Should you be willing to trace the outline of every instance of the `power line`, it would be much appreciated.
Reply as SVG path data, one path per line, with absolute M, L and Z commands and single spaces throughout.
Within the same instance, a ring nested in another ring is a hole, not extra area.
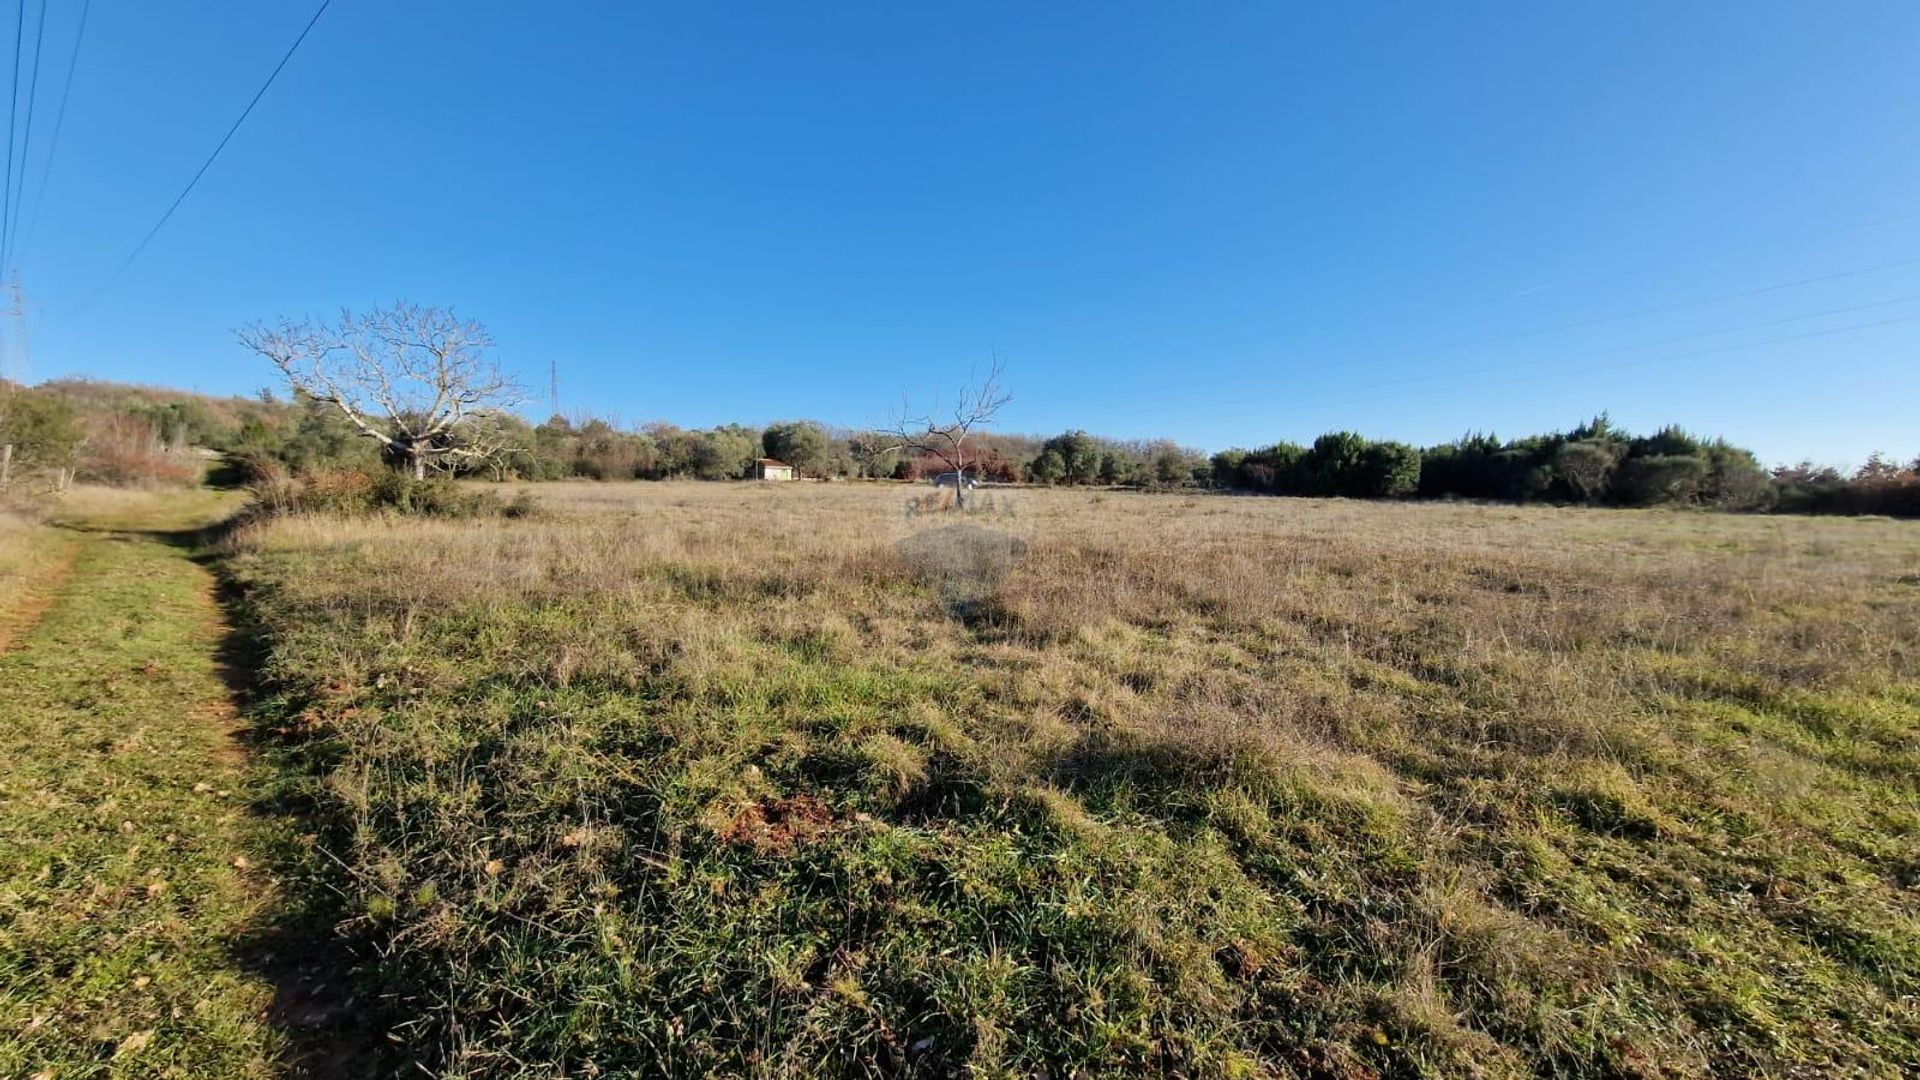
M 1503 334 L 1449 343 L 1372 354 L 1357 361 L 1331 361 L 1308 365 L 1289 365 L 1285 373 L 1290 374 L 1347 368 L 1360 364 L 1414 357 L 1523 340 L 1571 330 L 1582 329 L 1756 296 L 1912 266 L 1920 263 L 1920 256 L 1909 256 L 1895 260 L 1737 290 L 1730 292 Z M 1244 382 L 1272 376 L 1273 372 L 1259 371 L 1155 385 L 1144 389 L 1176 389 Z M 1150 406 L 1140 411 L 1159 411 L 1166 406 Z
M 1727 326 L 1603 348 L 1562 356 L 1560 360 L 1578 360 L 1661 346 L 1845 314 L 1849 314 L 1920 301 L 1920 293 L 1909 293 L 1888 299 L 1830 308 L 1812 312 Z M 1396 385 L 1451 378 L 1457 375 L 1514 369 L 1534 365 L 1536 360 L 1523 360 L 1468 368 L 1454 368 L 1431 373 L 1381 381 L 1369 378 L 1370 385 Z M 1117 411 L 1114 415 L 1168 414 L 1217 408 L 1218 402 L 1196 402 L 1178 405 L 1147 406 Z M 1281 398 L 1268 398 L 1275 403 L 1300 400 L 1292 396 Z M 1242 399 L 1242 404 L 1253 404 Z
M 19 244 L 19 251 L 27 251 L 36 232 L 44 200 L 51 169 L 64 125 L 64 118 L 84 37 L 91 0 L 83 0 L 76 34 L 56 113 L 54 125 L 33 201 L 34 213 L 27 217 L 25 232 Z
M 24 35 L 24 10 L 26 0 L 18 0 L 16 8 L 16 38 L 13 52 L 12 83 L 9 117 L 9 130 L 4 178 L 3 196 L 0 196 L 0 252 L 4 252 L 10 238 L 7 234 L 7 223 L 10 218 L 18 97 L 20 58 Z
M 1610 279 L 1637 276 L 1647 272 L 1810 240 L 1814 240 L 1920 218 L 1920 211 L 1904 211 L 1867 220 L 1857 220 L 1849 224 L 1775 237 L 1767 240 L 1708 250 L 1693 250 L 1684 256 L 1576 275 L 1536 286 L 1468 299 L 1421 304 L 1407 302 L 1381 307 L 1375 317 L 1381 320 L 1403 320 L 1451 311 L 1503 303 L 1544 291 Z
M 1749 297 L 1914 265 L 1920 262 L 1920 257 L 1908 257 L 1869 266 L 1808 277 L 1707 297 L 1514 333 L 1483 338 L 1446 345 L 1386 354 L 1385 358 L 1408 357 L 1507 342 L 1575 329 L 1580 329 L 1657 314 L 1663 314 L 1691 307 Z
M 1493 385 L 1541 378 L 1606 371 L 1664 362 L 1691 359 L 1778 344 L 1920 321 L 1920 315 L 1907 315 L 1764 339 L 1596 365 L 1569 368 L 1557 366 L 1557 362 L 1537 365 L 1502 365 L 1452 371 L 1429 376 L 1420 376 L 1379 385 L 1402 385 L 1511 369 L 1516 366 L 1536 366 L 1553 369 L 1538 371 L 1503 380 L 1494 380 Z M 1393 394 L 1333 400 L 1311 397 L 1293 399 L 1287 403 L 1327 406 L 1362 404 L 1430 393 L 1431 389 L 1423 388 Z M 1271 408 L 1210 414 L 1190 418 L 1213 420 L 1266 415 L 1283 406 L 1277 403 Z
M 1920 212 L 1905 211 L 1868 220 L 1859 220 L 1846 225 L 1833 227 L 1703 252 L 1696 251 L 1675 259 L 1667 259 L 1644 263 L 1632 267 L 1598 271 L 1574 276 L 1509 293 L 1504 298 L 1508 299 L 1615 277 L 1632 276 L 1650 271 L 1686 265 L 1710 258 L 1716 258 L 1775 247 L 1803 240 L 1819 239 L 1909 220 L 1920 216 Z
M 81 311 L 88 308 L 119 279 L 153 240 L 207 172 L 235 134 L 270 88 L 330 5 L 331 0 L 322 0 L 312 17 L 249 102 L 190 180 L 154 225 L 114 271 L 80 306 Z
M 30 158 L 31 136 L 37 99 L 37 88 L 44 37 L 47 0 L 41 0 L 36 26 L 36 40 L 30 76 L 26 118 L 20 149 L 21 156 L 17 190 L 10 193 L 11 214 L 6 224 L 7 243 L 0 247 L 0 275 L 14 270 L 11 260 L 15 252 L 14 244 L 18 241 L 19 216 L 26 189 L 26 180 Z

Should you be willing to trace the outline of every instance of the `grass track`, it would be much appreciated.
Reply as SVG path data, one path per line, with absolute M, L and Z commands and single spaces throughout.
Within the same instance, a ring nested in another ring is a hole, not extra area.
M 50 531 L 44 542 L 71 550 L 52 561 L 72 560 L 39 617 L 0 660 L 0 1077 L 267 1076 L 284 1043 L 268 1019 L 275 989 L 241 945 L 275 902 L 276 886 L 261 868 L 278 827 L 248 812 L 248 761 L 233 739 L 234 712 L 216 661 L 222 632 L 210 574 L 159 530 L 203 523 L 222 506 L 213 495 L 90 505 L 82 498 L 70 529 Z

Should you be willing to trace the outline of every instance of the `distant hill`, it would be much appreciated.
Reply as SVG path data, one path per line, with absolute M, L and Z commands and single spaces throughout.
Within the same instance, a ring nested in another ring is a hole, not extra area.
M 0 382 L 0 446 L 10 446 L 9 481 L 46 481 L 58 487 L 74 479 L 125 485 L 192 483 L 201 478 L 209 458 L 288 425 L 298 411 L 291 403 L 266 399 L 215 396 L 167 388 L 82 379 L 60 379 L 30 387 Z

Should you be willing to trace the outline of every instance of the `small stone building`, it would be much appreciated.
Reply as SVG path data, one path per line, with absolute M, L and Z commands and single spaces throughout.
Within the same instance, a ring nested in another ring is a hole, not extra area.
M 759 458 L 754 463 L 752 473 L 753 479 L 769 481 L 782 481 L 793 480 L 797 477 L 794 467 L 788 464 L 772 458 Z

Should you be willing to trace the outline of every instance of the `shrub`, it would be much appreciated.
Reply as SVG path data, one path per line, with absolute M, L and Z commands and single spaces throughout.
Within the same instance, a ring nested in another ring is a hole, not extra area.
M 1585 439 L 1566 443 L 1559 448 L 1553 460 L 1553 474 L 1569 487 L 1574 495 L 1585 502 L 1597 501 L 1607 490 L 1625 447 L 1617 442 L 1595 439 Z
M 1243 468 L 1249 456 L 1247 451 L 1237 447 L 1214 454 L 1210 460 L 1210 478 L 1213 486 L 1230 488 L 1244 486 Z
M 259 509 L 268 513 L 322 513 L 352 515 L 378 513 L 457 518 L 489 516 L 529 516 L 535 508 L 530 498 L 524 492 L 509 504 L 493 492 L 467 490 L 451 478 L 440 476 L 418 480 L 398 470 L 324 469 L 294 475 L 272 459 L 259 459 L 246 463 L 252 474 L 248 486 Z
M 189 485 L 200 481 L 204 463 L 189 449 L 169 449 L 150 422 L 126 414 L 109 414 L 85 418 L 86 436 L 80 451 L 77 472 L 82 479 L 118 486 Z
M 1708 462 L 1700 456 L 1653 455 L 1631 458 L 1620 468 L 1618 485 L 1621 500 L 1630 506 L 1691 505 L 1699 499 L 1710 470 Z
M 1758 510 L 1772 507 L 1777 497 L 1773 481 L 1751 452 L 1717 439 L 1707 447 L 1706 454 L 1710 469 L 1704 485 L 1702 501 L 1717 508 L 1729 510 Z
M 1301 459 L 1297 470 L 1298 482 L 1293 489 L 1303 494 L 1344 495 L 1358 495 L 1363 484 L 1364 456 L 1369 444 L 1366 438 L 1354 432 L 1343 431 L 1321 435 Z
M 1379 442 L 1369 445 L 1363 453 L 1356 475 L 1344 485 L 1350 493 L 1365 497 L 1398 497 L 1411 494 L 1417 489 L 1421 470 L 1421 452 L 1412 446 L 1398 442 Z

